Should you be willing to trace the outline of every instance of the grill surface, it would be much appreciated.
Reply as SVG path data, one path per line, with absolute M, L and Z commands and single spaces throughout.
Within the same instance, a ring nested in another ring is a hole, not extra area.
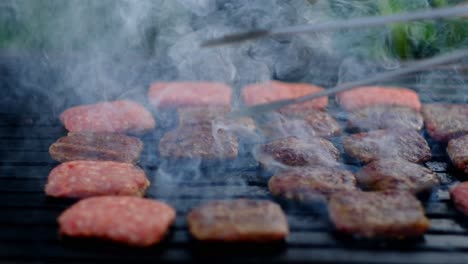
M 244 198 L 273 199 L 269 194 L 266 185 L 268 178 L 251 158 L 246 156 L 231 164 L 202 164 L 201 174 L 186 172 L 172 179 L 156 172 L 162 166 L 175 173 L 173 163 L 162 164 L 156 160 L 156 147 L 161 131 L 143 137 L 145 148 L 140 165 L 144 168 L 152 183 L 148 193 L 149 197 L 165 200 L 176 208 L 178 215 L 174 226 L 164 243 L 148 249 L 135 249 L 103 242 L 74 240 L 59 238 L 56 217 L 74 201 L 47 198 L 42 191 L 49 172 L 56 164 L 47 153 L 49 145 L 66 132 L 58 121 L 56 112 L 45 109 L 43 113 L 29 113 L 20 107 L 2 107 L 0 117 L 0 191 L 2 195 L 0 202 L 0 259 L 14 261 L 125 261 L 178 262 L 207 260 L 212 261 L 219 259 L 243 262 L 247 261 L 290 262 L 298 261 L 360 263 L 468 263 L 468 220 L 456 212 L 449 200 L 448 187 L 462 178 L 453 169 L 445 154 L 445 146 L 429 141 L 435 158 L 425 164 L 439 175 L 442 184 L 425 203 L 426 212 L 431 221 L 430 231 L 421 240 L 396 242 L 374 241 L 362 241 L 338 235 L 333 232 L 323 207 L 316 205 L 289 203 L 279 200 L 287 214 L 291 230 L 291 234 L 284 243 L 272 245 L 240 245 L 202 244 L 192 240 L 187 231 L 185 216 L 189 209 L 205 200 L 216 198 Z M 398 83 L 419 91 L 423 102 L 433 101 L 467 103 L 466 99 L 458 95 L 468 94 L 462 75 L 454 76 L 453 69 L 446 69 L 429 75 L 421 74 L 406 77 Z M 318 79 L 315 83 L 327 86 L 335 84 Z M 351 170 L 357 167 L 353 164 L 347 164 Z M 429 77 L 431 82 L 420 83 Z M 330 111 L 336 110 L 332 105 Z

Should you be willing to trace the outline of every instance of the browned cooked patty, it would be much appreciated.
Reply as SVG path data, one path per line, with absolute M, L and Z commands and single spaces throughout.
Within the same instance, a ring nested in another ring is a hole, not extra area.
M 359 191 L 351 192 L 347 191 L 333 194 L 329 202 L 329 215 L 337 230 L 344 233 L 352 234 L 370 238 L 375 237 L 383 237 L 400 238 L 421 236 L 428 230 L 430 222 L 425 216 L 423 208 L 421 204 L 411 193 L 396 191 L 374 192 L 363 192 Z
M 446 142 L 451 139 L 464 134 L 468 134 L 468 104 L 425 104 L 422 108 L 426 128 L 431 137 L 439 141 Z
M 348 119 L 348 126 L 352 129 L 364 131 L 382 129 L 402 129 L 400 128 L 409 129 L 421 130 L 423 126 L 423 117 L 419 112 L 409 107 L 392 105 L 378 105 L 374 106 L 371 106 L 355 110 L 350 113 Z
M 283 170 L 271 177 L 268 183 L 268 186 L 271 193 L 276 196 L 281 196 L 288 199 L 301 200 L 321 200 L 328 197 L 332 194 L 338 191 L 349 190 L 357 190 L 356 183 L 356 179 L 353 174 L 349 171 L 334 167 L 297 167 Z
M 109 133 L 90 133 L 70 133 L 65 137 L 60 138 L 50 146 L 49 151 L 50 154 L 53 159 L 62 162 L 77 160 L 105 160 L 132 163 L 136 163 L 139 159 L 141 153 L 143 149 L 143 144 L 141 140 L 135 137 L 127 136 L 123 134 Z
M 339 152 L 330 141 L 322 138 L 316 137 L 305 140 L 298 139 L 297 137 L 289 137 L 272 141 L 268 143 L 258 146 L 255 151 L 256 156 L 260 163 L 267 168 L 273 169 L 276 167 L 301 166 L 335 166 L 339 157 Z
M 191 210 L 187 217 L 188 226 L 191 233 L 197 240 L 206 241 L 239 242 L 269 242 L 282 240 L 288 235 L 289 231 L 287 220 L 280 206 L 270 201 L 264 200 L 258 200 L 239 199 L 235 200 L 227 200 L 211 201 L 201 205 Z
M 337 135 L 341 133 L 341 128 L 335 119 L 326 112 L 319 110 L 311 110 L 299 115 L 298 114 L 285 116 L 279 115 L 272 121 L 262 126 L 262 130 L 265 135 L 270 138 L 277 138 L 291 136 L 295 136 L 300 138 L 317 136 L 322 137 L 328 137 Z
M 182 107 L 177 109 L 178 112 L 179 126 L 192 125 L 206 124 L 210 124 L 215 126 L 232 132 L 241 137 L 249 136 L 255 133 L 256 125 L 253 119 L 249 117 L 243 117 L 234 119 L 230 119 L 225 116 L 230 110 L 229 107 L 217 106 L 188 106 L 186 107 Z
M 168 158 L 182 159 L 187 158 L 199 158 L 205 160 L 212 160 L 235 159 L 238 154 L 238 142 L 237 138 L 226 130 L 217 128 L 211 125 L 203 124 L 204 125 L 185 126 L 179 127 L 166 133 L 161 139 L 159 145 L 159 152 L 161 156 Z
M 452 162 L 458 169 L 462 170 L 466 173 L 468 173 L 468 135 L 465 135 L 449 141 L 447 149 L 447 152 Z
M 431 157 L 431 152 L 427 142 L 417 131 L 413 130 L 378 130 L 354 134 L 345 138 L 343 142 L 344 149 L 347 154 L 359 161 L 366 163 L 379 159 L 400 158 L 413 162 L 421 162 L 429 160 Z
M 439 184 L 439 181 L 436 174 L 429 169 L 421 165 L 401 159 L 386 159 L 371 162 L 361 169 L 356 175 L 356 177 L 360 185 L 367 189 L 374 190 L 402 190 L 414 193 L 430 190 L 435 186 Z

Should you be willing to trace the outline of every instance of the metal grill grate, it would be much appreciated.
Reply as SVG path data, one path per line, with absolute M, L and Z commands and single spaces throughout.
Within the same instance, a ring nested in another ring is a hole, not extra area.
M 56 164 L 48 155 L 48 146 L 66 132 L 54 114 L 5 113 L 0 114 L 0 212 L 0 259 L 14 261 L 104 261 L 108 262 L 121 261 L 181 262 L 192 261 L 230 261 L 295 262 L 394 263 L 468 263 L 468 221 L 455 211 L 449 200 L 448 186 L 460 179 L 447 160 L 445 146 L 429 141 L 435 157 L 426 165 L 439 174 L 442 184 L 425 203 L 426 212 L 431 221 L 430 230 L 422 240 L 401 242 L 370 241 L 357 241 L 334 233 L 320 206 L 281 202 L 288 216 L 291 232 L 285 243 L 272 245 L 238 245 L 202 244 L 192 240 L 187 231 L 185 216 L 189 209 L 206 199 L 241 197 L 265 199 L 272 199 L 266 187 L 267 178 L 250 157 L 244 157 L 232 166 L 204 169 L 199 177 L 182 176 L 178 182 L 168 181 L 155 174 L 159 165 L 153 158 L 156 152 L 156 142 L 160 135 L 155 133 L 144 137 L 145 150 L 140 164 L 153 182 L 147 196 L 167 201 L 177 209 L 178 216 L 175 224 L 166 240 L 161 244 L 148 249 L 135 249 L 103 242 L 58 239 L 56 217 L 74 201 L 47 198 L 42 191 L 49 172 Z M 419 90 L 423 102 L 435 101 L 467 103 L 466 99 L 458 95 L 468 94 L 462 75 L 453 78 L 453 69 L 447 69 L 428 76 L 421 74 L 407 77 L 398 83 Z M 420 83 L 426 78 L 430 78 L 429 82 Z M 213 163 L 205 166 L 219 166 Z

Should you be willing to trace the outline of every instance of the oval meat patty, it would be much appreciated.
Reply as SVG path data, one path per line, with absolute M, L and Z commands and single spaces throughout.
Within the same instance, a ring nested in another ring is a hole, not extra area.
M 188 125 L 200 125 L 206 124 L 221 128 L 232 132 L 240 137 L 245 137 L 254 136 L 256 130 L 256 126 L 255 122 L 252 118 L 248 117 L 243 117 L 234 119 L 226 118 L 224 115 L 230 111 L 228 107 L 205 106 L 193 106 L 189 107 L 182 107 L 177 109 L 178 112 L 179 124 L 180 127 Z
M 293 168 L 281 171 L 271 177 L 268 183 L 268 186 L 271 193 L 276 196 L 281 196 L 287 199 L 300 200 L 321 200 L 329 198 L 330 195 L 338 191 L 348 190 L 350 191 L 357 190 L 356 179 L 351 172 L 339 168 L 329 167 L 303 167 L 299 168 Z
M 161 156 L 168 158 L 180 159 L 189 158 L 189 159 L 198 158 L 205 160 L 214 160 L 233 159 L 237 158 L 238 152 L 238 141 L 236 137 L 224 129 L 219 129 L 211 125 L 205 125 L 187 126 L 179 127 L 166 133 L 161 139 L 159 145 L 159 152 Z
M 136 163 L 139 159 L 141 153 L 143 149 L 143 144 L 141 140 L 137 138 L 115 133 L 89 133 L 70 133 L 65 137 L 60 138 L 50 146 L 49 151 L 52 158 L 57 161 L 62 162 L 77 160 L 105 160 L 132 163 Z
M 163 239 L 173 221 L 174 222 L 176 214 L 174 209 L 165 203 L 148 199 L 133 197 L 111 196 L 104 196 L 85 199 L 78 202 L 63 212 L 58 219 L 61 234 L 72 237 L 91 238 L 95 238 L 117 242 L 139 247 L 143 247 L 150 246 L 159 242 Z
M 343 192 L 335 193 L 331 198 L 328 205 L 329 215 L 337 230 L 344 233 L 357 235 L 369 238 L 378 237 L 383 237 L 400 238 L 421 236 L 428 230 L 430 222 L 425 216 L 423 208 L 421 204 L 411 193 L 405 192 L 388 191 L 384 192 L 364 192 L 357 191 L 353 192 Z
M 468 135 L 467 135 L 456 138 L 449 141 L 447 148 L 447 152 L 452 162 L 458 169 L 462 170 L 466 173 L 468 173 Z
M 429 169 L 421 165 L 401 159 L 387 159 L 370 162 L 355 175 L 360 185 L 367 189 L 378 191 L 379 190 L 399 190 L 412 192 L 414 194 L 425 191 L 430 191 L 435 186 L 439 184 L 439 181 L 436 174 Z
M 422 108 L 422 113 L 424 117 L 426 128 L 431 137 L 439 141 L 446 142 L 451 139 L 468 133 L 468 104 L 425 104 Z
M 66 110 L 61 114 L 60 118 L 66 129 L 71 132 L 103 132 L 126 133 L 139 134 L 147 132 L 155 128 L 155 120 L 149 111 L 142 106 L 134 102 L 126 100 L 121 101 L 105 102 L 89 105 L 83 105 L 70 108 Z
M 351 129 L 363 131 L 383 129 L 408 129 L 421 130 L 423 126 L 423 117 L 419 112 L 411 108 L 405 106 L 385 105 L 378 105 L 376 106 L 371 106 L 355 110 L 349 114 L 348 121 L 348 125 Z
M 341 133 L 342 131 L 340 126 L 334 118 L 324 111 L 316 110 L 308 111 L 300 115 L 285 116 L 279 115 L 276 119 L 261 126 L 263 133 L 270 138 L 276 138 L 294 136 L 301 138 L 318 136 L 319 137 L 328 137 L 335 136 Z
M 419 133 L 413 130 L 390 130 L 378 130 L 367 132 L 358 133 L 344 138 L 343 143 L 345 152 L 351 157 L 361 162 L 367 163 L 379 159 L 400 158 L 417 163 L 429 160 L 431 157 L 431 152 L 427 142 Z
M 287 83 L 276 81 L 270 81 L 270 82 L 248 85 L 242 89 L 242 97 L 245 104 L 249 106 L 260 104 L 268 103 L 280 100 L 296 98 L 315 93 L 323 91 L 325 89 L 314 85 L 303 83 Z M 324 96 L 319 98 L 302 103 L 294 104 L 280 108 L 279 111 L 283 113 L 300 113 L 306 110 L 315 109 L 323 109 L 327 107 L 328 101 L 328 97 Z
M 112 195 L 143 196 L 150 183 L 146 177 L 143 170 L 131 164 L 108 161 L 73 161 L 63 163 L 54 168 L 49 174 L 48 181 L 45 187 L 45 191 L 47 195 L 55 197 L 72 198 L 84 198 L 93 196 Z
M 450 191 L 451 198 L 456 208 L 463 213 L 463 214 L 468 216 L 468 182 L 464 182 L 459 184 L 458 184 L 454 187 L 451 188 Z
M 256 200 L 239 199 L 235 200 L 229 200 L 211 201 L 201 205 L 191 210 L 187 217 L 188 226 L 191 233 L 197 240 L 206 241 L 237 242 L 270 242 L 282 240 L 288 235 L 289 231 L 287 220 L 280 206 L 270 201 L 264 200 Z
M 365 86 L 367 87 L 360 87 L 347 91 L 339 93 L 337 96 L 338 101 L 343 108 L 349 111 L 352 111 L 370 106 L 381 105 L 396 105 L 409 107 L 419 112 L 421 107 L 421 104 L 417 93 L 409 89 L 397 87 Z
M 330 141 L 322 138 L 316 137 L 305 140 L 301 140 L 296 137 L 287 137 L 287 138 L 275 140 L 265 144 L 257 146 L 255 150 L 256 157 L 263 166 L 273 170 L 277 167 L 281 168 L 281 167 L 285 168 L 289 166 L 335 166 L 339 157 L 339 152 Z
M 231 96 L 232 92 L 230 87 L 223 83 L 209 82 L 155 82 L 149 87 L 148 96 L 150 103 L 156 107 L 170 107 L 193 106 L 212 106 L 214 105 L 226 107 L 230 107 Z

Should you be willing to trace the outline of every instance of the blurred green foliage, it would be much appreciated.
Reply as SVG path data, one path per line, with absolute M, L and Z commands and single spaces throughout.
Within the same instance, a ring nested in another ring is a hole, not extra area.
M 382 28 L 366 30 L 363 34 L 345 33 L 338 33 L 337 36 L 339 48 L 343 49 L 343 42 L 349 41 L 352 51 L 366 56 L 379 57 L 389 56 L 401 59 L 408 59 L 428 57 L 441 52 L 468 45 L 468 18 L 450 18 L 431 21 L 422 21 L 407 23 L 392 24 Z M 377 0 L 373 1 L 363 0 L 334 0 L 330 2 L 331 8 L 335 17 L 354 17 L 374 15 L 388 15 L 403 12 L 410 12 L 416 10 L 444 7 L 454 5 L 463 4 L 463 1 L 438 0 L 426 1 L 428 0 Z

